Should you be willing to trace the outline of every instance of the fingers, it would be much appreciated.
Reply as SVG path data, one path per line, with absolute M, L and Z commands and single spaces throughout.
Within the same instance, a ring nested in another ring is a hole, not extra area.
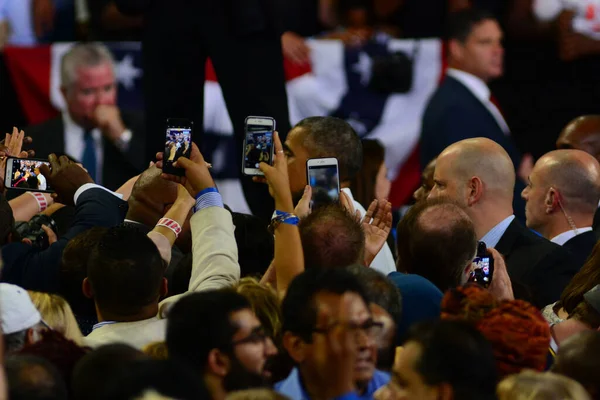
M 275 168 L 269 165 L 264 162 L 261 162 L 259 165 L 259 169 L 265 176 L 267 180 L 268 180 L 272 173 Z
M 166 180 L 167 180 L 180 184 L 185 185 L 186 179 L 185 181 L 185 177 L 182 177 L 174 175 L 163 173 L 162 172 L 161 177 Z
M 67 156 L 63 155 L 59 157 L 58 161 L 60 166 L 66 166 L 71 163 L 70 159 Z
M 204 158 L 196 144 L 192 142 L 192 146 L 190 154 L 190 160 L 191 160 L 196 163 L 200 164 L 204 164 L 205 162 Z
M 42 164 L 40 167 L 40 171 L 43 176 L 48 179 L 51 175 L 51 171 L 49 167 L 45 164 Z M 54 154 L 51 154 L 49 158 L 53 156 L 55 157 Z M 52 166 L 52 162 L 51 160 L 51 164 Z M 53 196 L 55 195 L 54 193 Z
M 158 161 L 162 161 L 163 159 L 164 154 L 163 152 L 160 152 L 156 153 L 156 160 Z
M 57 241 L 58 240 L 56 235 L 54 231 L 49 227 L 45 225 L 42 225 L 42 228 L 48 237 L 48 241 L 50 245 L 51 245 Z
M 365 223 L 370 223 L 374 216 L 378 210 L 378 200 L 376 200 L 376 199 L 371 202 L 363 219 L 364 224 Z
M 310 213 L 310 203 L 312 196 L 312 189 L 310 185 L 307 185 L 304 190 L 302 197 L 298 203 L 295 209 L 295 214 L 301 219 L 309 215 Z
M 33 143 L 33 138 L 29 136 L 25 136 L 23 140 L 23 144 L 28 145 L 29 145 Z
M 354 206 L 352 201 L 346 193 L 342 191 L 340 191 L 339 196 L 340 202 L 343 207 L 351 214 L 349 215 L 354 215 L 355 211 Z
M 285 164 L 285 160 L 283 146 L 279 137 L 279 133 L 275 130 L 273 138 L 274 142 L 274 150 L 275 152 L 274 161 L 273 165 L 278 168 L 282 167 L 283 166 L 287 167 Z
M 252 177 L 253 182 L 266 184 L 267 182 L 266 178 L 265 178 L 261 176 L 256 176 Z
M 34 150 L 28 150 L 27 153 L 28 154 L 28 158 L 34 158 L 36 153 L 35 152 Z

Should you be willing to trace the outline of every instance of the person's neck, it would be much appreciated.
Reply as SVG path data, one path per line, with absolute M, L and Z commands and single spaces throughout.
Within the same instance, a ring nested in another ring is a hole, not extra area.
M 208 374 L 204 374 L 204 380 L 206 387 L 211 395 L 212 400 L 224 400 L 227 396 L 227 392 L 223 386 L 223 380 L 215 376 Z
M 477 209 L 473 208 L 469 209 L 468 215 L 469 214 L 474 224 L 477 237 L 479 241 L 494 227 L 507 218 L 513 215 L 513 211 L 512 206 L 498 206 L 492 205 L 488 207 L 483 207 L 479 206 Z
M 565 232 L 573 230 L 573 229 L 562 212 L 560 212 L 560 215 L 557 215 L 553 222 L 550 225 L 547 230 L 547 234 L 540 232 L 543 236 L 550 240 L 551 239 Z M 593 225 L 594 214 L 577 214 L 568 212 L 569 216 L 573 222 L 576 228 L 582 228 L 594 226 Z
M 130 206 L 125 218 L 129 220 L 137 222 L 146 226 L 151 229 L 155 226 L 163 215 L 159 212 L 151 209 L 149 207 L 145 207 L 138 202 L 130 202 Z
M 554 339 L 559 346 L 563 342 L 567 339 L 576 334 L 585 331 L 591 330 L 591 328 L 585 324 L 578 320 L 574 319 L 569 319 L 557 324 L 552 327 L 552 332 Z
M 138 313 L 131 315 L 122 315 L 107 310 L 103 310 L 99 308 L 96 303 L 96 310 L 97 314 L 98 322 L 112 321 L 117 322 L 133 322 L 140 321 L 152 318 L 158 316 L 158 302 L 147 305 L 142 308 Z

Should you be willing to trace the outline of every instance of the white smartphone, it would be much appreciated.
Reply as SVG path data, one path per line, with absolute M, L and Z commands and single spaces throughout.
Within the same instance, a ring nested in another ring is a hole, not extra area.
M 48 184 L 45 178 L 41 173 L 39 169 L 42 164 L 46 164 L 50 168 L 50 164 L 47 160 L 23 158 L 25 159 L 8 157 L 6 161 L 5 180 L 5 187 L 12 189 L 37 192 L 55 192 Z
M 307 180 L 312 189 L 311 208 L 312 209 L 338 201 L 340 189 L 339 184 L 339 177 L 338 160 L 335 158 L 316 158 L 307 160 Z
M 260 161 L 271 165 L 273 164 L 273 155 L 274 151 L 273 136 L 276 127 L 276 123 L 274 119 L 270 117 L 262 117 L 248 116 L 245 121 L 245 134 L 243 150 L 242 171 L 244 175 L 254 176 L 259 175 L 263 175 L 259 168 Z

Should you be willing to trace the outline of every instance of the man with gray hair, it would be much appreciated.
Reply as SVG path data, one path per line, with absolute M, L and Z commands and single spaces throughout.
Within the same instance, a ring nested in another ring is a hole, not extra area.
M 34 139 L 37 155 L 44 158 L 53 153 L 64 153 L 81 162 L 95 182 L 114 190 L 130 178 L 143 170 L 145 162 L 144 158 L 145 134 L 142 117 L 129 113 L 120 111 L 117 106 L 117 84 L 114 61 L 110 52 L 104 45 L 95 43 L 75 44 L 63 57 L 61 63 L 61 91 L 67 106 L 61 116 L 27 129 L 27 133 Z
M 434 185 L 428 198 L 447 197 L 462 206 L 474 223 L 477 240 L 485 242 L 487 247 L 493 247 L 505 257 L 508 273 L 513 283 L 515 296 L 532 302 L 541 308 L 558 300 L 563 289 L 577 271 L 568 251 L 526 229 L 513 215 L 513 194 L 515 182 L 515 168 L 507 152 L 498 143 L 486 138 L 474 138 L 460 141 L 447 147 L 438 157 L 434 173 Z
M 592 155 L 580 150 L 556 150 L 548 153 L 537 161 L 530 175 L 528 185 L 522 192 L 522 196 L 526 202 L 527 226 L 536 231 L 549 240 L 564 247 L 572 253 L 576 265 L 580 268 L 591 253 L 597 241 L 596 236 L 592 229 L 593 218 L 600 200 L 600 164 Z
M 45 327 L 40 314 L 34 305 L 26 290 L 18 286 L 6 283 L 0 283 L 0 324 L 2 329 L 4 344 L 4 348 L 7 353 L 11 353 L 19 351 L 26 345 L 35 343 L 41 338 L 40 334 Z

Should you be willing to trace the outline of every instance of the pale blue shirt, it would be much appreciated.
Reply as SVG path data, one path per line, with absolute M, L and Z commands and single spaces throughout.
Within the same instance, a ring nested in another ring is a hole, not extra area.
M 484 242 L 488 248 L 495 248 L 509 226 L 515 218 L 515 216 L 511 215 L 499 223 L 495 226 L 482 237 L 480 241 Z
M 32 13 L 32 0 L 0 0 L 0 22 L 6 21 L 9 25 L 9 31 L 8 44 L 20 46 L 33 46 L 38 42 L 33 28 Z

